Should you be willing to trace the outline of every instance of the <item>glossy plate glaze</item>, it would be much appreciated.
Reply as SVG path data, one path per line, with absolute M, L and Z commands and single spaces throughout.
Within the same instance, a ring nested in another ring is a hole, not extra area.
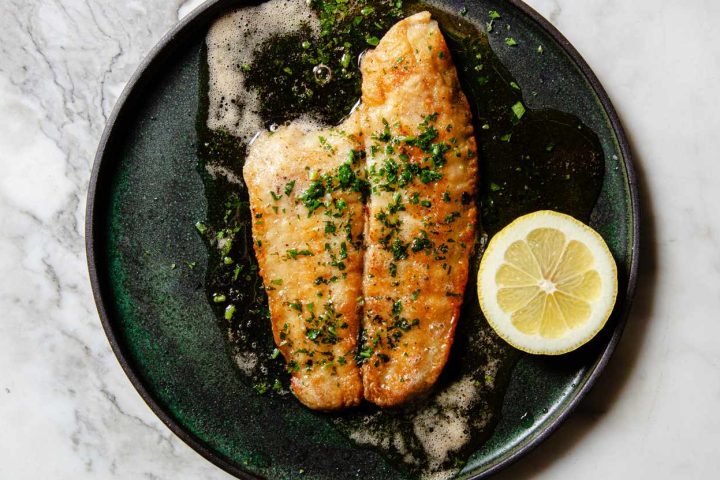
M 376 451 L 356 445 L 335 427 L 331 416 L 308 411 L 299 404 L 257 394 L 239 375 L 205 289 L 209 251 L 193 225 L 207 216 L 208 204 L 197 149 L 196 119 L 201 95 L 202 48 L 209 25 L 219 16 L 244 2 L 213 0 L 186 18 L 150 53 L 121 96 L 101 140 L 90 185 L 86 227 L 89 270 L 100 317 L 114 351 L 130 380 L 154 412 L 182 439 L 215 464 L 240 478 L 371 479 L 409 478 L 405 471 Z M 589 221 L 605 238 L 618 262 L 620 290 L 616 311 L 605 329 L 591 343 L 576 352 L 556 358 L 520 356 L 511 373 L 490 434 L 469 457 L 456 478 L 483 478 L 520 457 L 556 429 L 591 387 L 609 359 L 621 335 L 635 284 L 638 253 L 638 208 L 637 191 L 626 139 L 609 99 L 585 62 L 561 35 L 534 11 L 518 1 L 480 1 L 467 4 L 467 19 L 483 23 L 488 10 L 497 10 L 512 29 L 513 39 L 529 45 L 544 45 L 541 59 L 535 50 L 494 48 L 505 36 L 490 36 L 494 51 L 520 85 L 534 85 L 539 77 L 545 81 L 533 87 L 536 94 L 524 98 L 528 108 L 551 108 L 573 115 L 597 135 L 605 160 L 604 184 Z M 466 4 L 444 0 L 446 10 L 460 12 Z

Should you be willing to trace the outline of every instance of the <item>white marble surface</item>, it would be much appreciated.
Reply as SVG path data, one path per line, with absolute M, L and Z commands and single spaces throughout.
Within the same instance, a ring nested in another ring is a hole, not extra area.
M 83 241 L 83 223 L 86 189 L 95 148 L 109 112 L 136 65 L 163 34 L 196 3 L 177 0 L 0 0 L 0 275 L 0 479 L 125 479 L 230 478 L 187 447 L 156 419 L 127 380 L 111 352 L 98 321 L 87 278 Z M 716 478 L 720 467 L 720 131 L 717 91 L 720 75 L 720 2 L 713 0 L 529 0 L 563 32 L 585 57 L 609 92 L 631 138 L 641 182 L 644 216 L 642 265 L 637 298 L 626 333 L 605 375 L 576 413 L 548 442 L 497 478 L 698 478 Z

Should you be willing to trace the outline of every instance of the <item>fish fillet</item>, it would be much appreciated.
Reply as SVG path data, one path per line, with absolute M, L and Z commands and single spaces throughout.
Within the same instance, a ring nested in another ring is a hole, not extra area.
M 468 274 L 469 256 L 473 246 L 476 219 L 475 196 L 477 169 L 477 154 L 469 106 L 460 86 L 450 54 L 437 24 L 426 11 L 401 20 L 389 30 L 376 48 L 365 55 L 362 64 L 362 104 L 359 114 L 367 156 L 368 179 L 371 189 L 365 227 L 363 344 L 360 351 L 365 399 L 385 407 L 396 406 L 424 393 L 434 384 L 447 360 L 458 318 Z
M 244 179 L 248 187 L 253 223 L 254 248 L 268 297 L 274 338 L 291 374 L 291 388 L 298 399 L 308 407 L 320 410 L 332 410 L 356 405 L 362 400 L 362 384 L 355 358 L 361 318 L 362 274 L 364 210 L 360 173 L 362 155 L 353 136 L 344 132 L 342 128 L 322 130 L 294 122 L 273 133 L 263 133 L 253 143 L 244 166 Z

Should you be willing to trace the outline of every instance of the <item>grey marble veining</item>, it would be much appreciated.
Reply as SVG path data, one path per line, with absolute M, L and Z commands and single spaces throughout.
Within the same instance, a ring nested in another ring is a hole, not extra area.
M 148 409 L 119 368 L 100 327 L 87 278 L 83 240 L 85 197 L 94 153 L 105 122 L 126 81 L 155 42 L 199 1 L 0 0 L 0 283 L 0 479 L 108 479 L 230 478 L 177 439 Z M 720 3 L 708 0 L 690 0 L 681 3 L 664 0 L 531 0 L 531 4 L 556 25 L 583 54 L 608 90 L 631 138 L 643 188 L 643 265 L 635 308 L 623 340 L 605 375 L 579 410 L 547 443 L 497 478 L 712 478 L 720 467 L 717 447 L 720 443 L 720 289 L 720 188 L 720 117 L 716 112 L 716 86 L 720 78 Z

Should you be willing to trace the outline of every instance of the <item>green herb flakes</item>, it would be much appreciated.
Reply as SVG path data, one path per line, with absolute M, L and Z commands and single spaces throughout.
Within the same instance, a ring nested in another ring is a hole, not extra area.
M 201 222 L 197 222 L 195 225 L 196 230 L 202 235 L 203 235 L 207 232 L 207 228 L 205 224 Z
M 526 111 L 525 107 L 521 101 L 517 101 L 511 108 L 512 111 L 516 119 L 519 120 L 523 117 Z

